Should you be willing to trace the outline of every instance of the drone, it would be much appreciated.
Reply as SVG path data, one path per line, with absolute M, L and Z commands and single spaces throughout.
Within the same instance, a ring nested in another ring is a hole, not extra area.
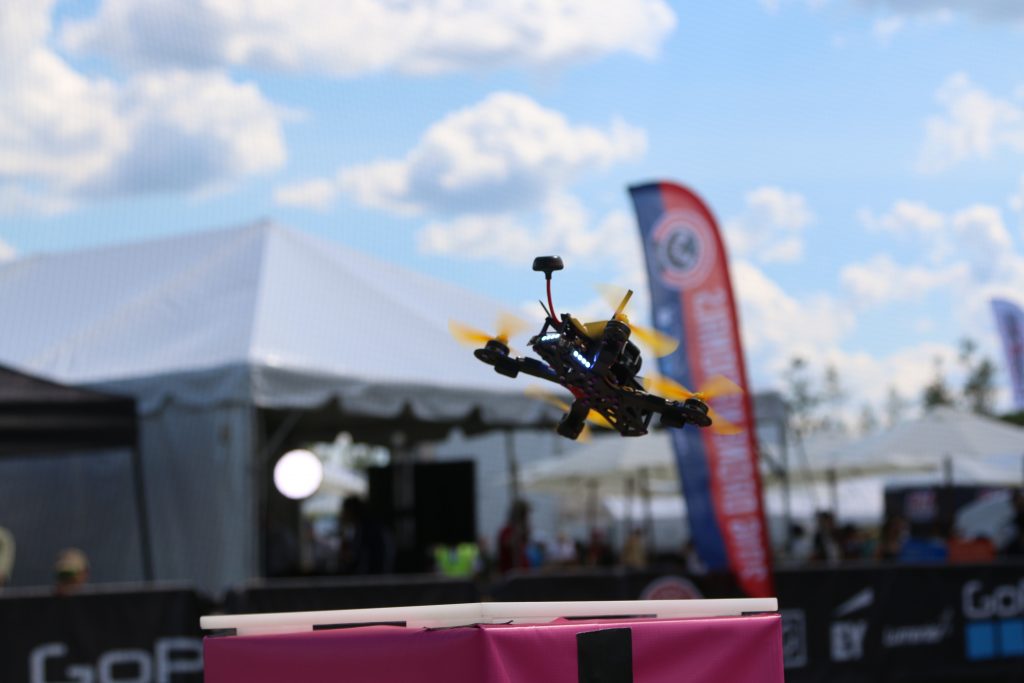
M 567 313 L 556 315 L 551 293 L 552 272 L 565 268 L 559 256 L 539 256 L 533 261 L 533 270 L 545 273 L 548 305 L 540 302 L 546 316 L 542 329 L 527 342 L 540 359 L 514 355 L 507 342 L 517 326 L 514 318 L 506 315 L 499 323 L 499 333 L 490 335 L 452 321 L 449 325 L 454 336 L 467 343 L 484 345 L 474 351 L 475 357 L 502 375 L 515 379 L 520 373 L 561 385 L 575 397 L 571 405 L 552 400 L 567 411 L 557 425 L 557 434 L 575 441 L 589 423 L 616 430 L 623 436 L 641 436 L 648 433 L 653 417 L 658 414 L 660 427 L 681 428 L 688 424 L 703 428 L 711 426 L 715 415 L 705 401 L 706 393 L 692 393 L 667 378 L 649 378 L 645 381 L 638 376 L 642 363 L 641 353 L 632 336 L 654 348 L 657 355 L 666 355 L 674 350 L 679 342 L 656 331 L 630 324 L 624 310 L 634 292 L 628 289 L 609 320 L 583 323 Z M 715 381 L 715 393 L 739 392 L 739 388 L 723 377 Z M 714 420 L 721 423 L 719 431 L 731 432 L 732 425 L 723 420 Z M 672 398 L 651 393 L 650 389 L 656 389 Z

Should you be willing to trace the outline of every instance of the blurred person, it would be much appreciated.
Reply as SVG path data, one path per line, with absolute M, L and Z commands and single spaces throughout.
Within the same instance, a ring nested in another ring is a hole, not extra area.
M 355 496 L 344 498 L 339 515 L 339 532 L 340 538 L 339 561 L 339 572 L 343 574 L 367 574 L 386 573 L 391 571 L 393 560 L 393 549 L 391 540 L 385 529 L 371 514 L 364 500 Z
M 860 529 L 850 522 L 841 526 L 837 533 L 837 540 L 840 546 L 841 558 L 845 560 L 858 560 L 866 558 L 866 540 L 864 535 Z
M 13 571 L 16 547 L 14 536 L 8 529 L 0 526 L 0 589 L 9 581 Z
M 789 555 L 790 559 L 795 562 L 804 563 L 810 560 L 813 552 L 813 542 L 811 537 L 802 524 L 795 522 L 790 524 Z
M 939 524 L 933 522 L 928 527 L 926 533 L 920 536 L 912 535 L 908 536 L 901 547 L 898 559 L 902 562 L 914 563 L 931 562 L 945 562 L 948 558 L 948 549 L 947 538 Z
M 529 568 L 535 569 L 543 567 L 547 561 L 547 555 L 546 544 L 540 541 L 533 540 L 527 544 L 526 553 Z
M 576 543 L 563 531 L 558 533 L 549 553 L 551 563 L 560 566 L 571 566 L 577 564 L 579 560 L 579 556 Z
M 684 544 L 682 553 L 683 557 L 683 561 L 688 574 L 692 576 L 700 576 L 708 573 L 707 567 L 701 558 L 695 544 L 692 539 L 688 539 Z
M 837 564 L 842 557 L 842 550 L 838 540 L 834 514 L 829 511 L 821 510 L 816 513 L 816 527 L 813 538 L 811 560 L 818 563 Z
M 506 523 L 499 532 L 497 541 L 498 549 L 498 571 L 504 573 L 514 569 L 524 569 L 530 567 L 530 559 L 528 553 L 530 541 L 530 526 L 529 521 L 530 509 L 528 503 L 523 500 L 517 500 L 510 507 Z
M 1019 556 L 1024 555 L 1024 494 L 1018 489 L 1013 492 L 1011 500 L 1015 531 L 1010 541 L 1003 548 L 1002 553 L 1008 556 Z
M 615 557 L 611 547 L 607 542 L 603 531 L 595 528 L 591 532 L 589 543 L 586 553 L 585 564 L 589 566 L 595 566 L 607 567 L 615 565 Z
M 909 526 L 905 519 L 898 515 L 892 515 L 884 520 L 880 533 L 876 553 L 876 559 L 883 561 L 891 561 L 900 558 L 909 533 Z
M 77 593 L 82 586 L 86 584 L 89 578 L 89 562 L 85 553 L 77 548 L 68 548 L 61 551 L 58 555 L 54 565 L 55 579 L 55 591 L 57 595 L 66 596 Z
M 981 535 L 970 538 L 964 538 L 955 534 L 948 541 L 948 559 L 950 563 L 986 563 L 994 561 L 996 556 L 996 546 L 992 539 L 985 535 Z
M 472 578 L 477 572 L 480 553 L 477 543 L 463 542 L 455 545 L 437 544 L 434 549 L 434 559 L 435 571 L 446 577 L 459 578 Z
M 622 565 L 628 568 L 638 570 L 646 568 L 647 564 L 647 552 L 645 538 L 643 530 L 639 528 L 634 528 L 627 538 L 622 551 L 620 560 Z

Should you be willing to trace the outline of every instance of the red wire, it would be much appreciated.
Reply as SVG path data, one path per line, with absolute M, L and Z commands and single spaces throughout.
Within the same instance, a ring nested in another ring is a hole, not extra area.
M 551 286 L 551 280 L 552 279 L 548 278 L 546 283 L 547 287 L 547 295 L 548 299 L 549 311 L 553 320 L 557 324 L 562 324 L 558 316 L 555 311 L 552 301 Z

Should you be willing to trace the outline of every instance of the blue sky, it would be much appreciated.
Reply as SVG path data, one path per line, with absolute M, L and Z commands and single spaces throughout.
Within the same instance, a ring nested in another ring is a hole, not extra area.
M 970 335 L 1002 366 L 988 301 L 993 295 L 1024 301 L 1024 4 L 1010 0 L 737 0 L 721 3 L 644 0 L 449 1 L 196 0 L 162 3 L 145 0 L 7 0 L 0 8 L 0 239 L 0 259 L 272 219 L 489 294 L 514 310 L 530 306 L 542 293 L 541 279 L 529 270 L 533 254 L 560 252 L 568 265 L 555 284 L 558 307 L 601 314 L 592 284 L 608 281 L 646 287 L 626 186 L 655 178 L 680 181 L 703 195 L 726 233 L 754 389 L 776 388 L 788 359 L 800 353 L 818 370 L 835 364 L 852 395 L 849 407 L 882 402 L 889 385 L 915 398 L 939 356 L 953 375 L 957 340 Z

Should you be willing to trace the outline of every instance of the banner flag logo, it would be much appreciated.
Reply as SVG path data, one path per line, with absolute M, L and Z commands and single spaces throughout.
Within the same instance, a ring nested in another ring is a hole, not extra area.
M 681 341 L 677 351 L 659 360 L 661 374 L 693 390 L 721 374 L 743 388 L 743 394 L 714 398 L 717 413 L 743 430 L 736 435 L 689 427 L 670 431 L 687 507 L 691 536 L 701 559 L 711 571 L 731 571 L 746 594 L 753 597 L 773 596 L 770 547 L 764 513 L 751 395 L 746 374 L 735 306 L 723 241 L 711 212 L 694 193 L 676 184 L 660 182 L 630 188 L 645 252 L 655 327 Z
M 993 299 L 991 303 L 1007 361 L 1007 369 L 1010 376 L 1014 409 L 1019 410 L 1024 410 L 1024 311 L 1017 305 L 1009 301 L 1000 299 Z

